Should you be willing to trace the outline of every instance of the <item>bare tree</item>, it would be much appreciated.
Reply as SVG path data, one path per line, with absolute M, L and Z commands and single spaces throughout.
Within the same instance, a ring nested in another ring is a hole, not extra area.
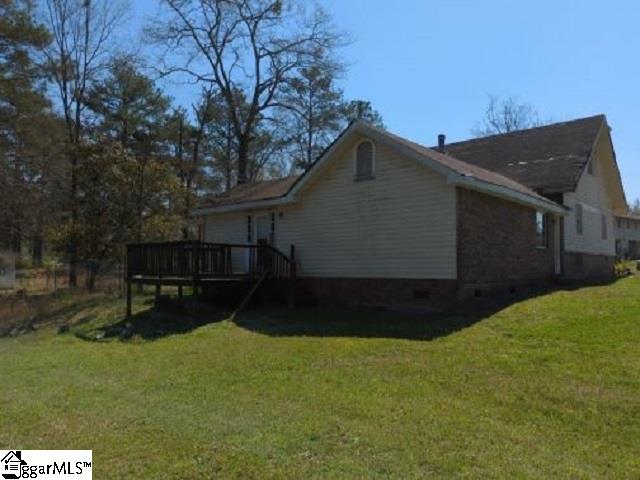
M 216 96 L 211 87 L 202 91 L 198 103 L 192 105 L 193 114 L 195 121 L 195 125 L 189 127 L 187 142 L 191 154 L 185 163 L 182 147 L 179 155 L 180 167 L 180 176 L 183 182 L 184 192 L 184 217 L 188 218 L 202 182 L 203 158 L 207 155 L 209 148 L 206 136 L 208 130 L 213 122 L 220 119 L 219 97 Z M 183 238 L 189 238 L 189 232 L 186 225 L 183 229 Z M 185 142 L 183 131 L 180 135 L 183 146 Z M 184 118 L 180 125 L 184 130 Z
M 163 74 L 180 73 L 206 84 L 214 85 L 226 102 L 231 127 L 237 148 L 238 184 L 244 183 L 248 180 L 251 145 L 259 122 L 269 120 L 269 110 L 281 107 L 280 96 L 282 85 L 319 49 L 332 50 L 339 40 L 326 13 L 318 7 L 310 11 L 300 1 L 266 0 L 163 0 L 171 14 L 168 19 L 149 28 L 148 32 L 154 40 L 165 45 L 175 59 L 176 52 L 184 54 L 183 63 L 162 68 Z M 238 102 L 238 91 L 246 101 Z
M 514 97 L 507 97 L 503 99 L 495 95 L 489 95 L 488 102 L 484 118 L 472 132 L 476 137 L 482 137 L 491 135 L 508 133 L 513 131 L 540 126 L 551 122 L 549 121 L 541 121 L 537 111 L 529 103 L 521 103 Z
M 71 170 L 70 189 L 70 207 L 72 230 L 74 232 L 78 217 L 76 202 L 77 192 L 77 172 L 79 157 L 77 151 L 83 132 L 83 115 L 86 104 L 86 93 L 89 86 L 104 65 L 108 48 L 108 41 L 125 11 L 124 4 L 108 0 L 46 0 L 45 22 L 53 37 L 53 41 L 44 51 L 50 76 L 57 88 L 58 98 L 63 114 L 69 148 L 68 152 Z M 69 284 L 75 287 L 77 283 L 77 244 L 72 234 L 68 248 L 70 266 L 69 275 Z

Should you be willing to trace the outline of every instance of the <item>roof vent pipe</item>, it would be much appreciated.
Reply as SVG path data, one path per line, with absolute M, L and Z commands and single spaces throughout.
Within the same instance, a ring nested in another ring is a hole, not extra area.
M 439 134 L 438 137 L 438 149 L 440 152 L 444 152 L 445 148 L 446 135 L 444 134 Z

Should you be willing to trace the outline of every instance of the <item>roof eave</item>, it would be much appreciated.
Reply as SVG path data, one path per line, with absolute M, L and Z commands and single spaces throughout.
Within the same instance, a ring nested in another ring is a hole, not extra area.
M 296 203 L 296 199 L 291 197 L 283 196 L 279 197 L 232 204 L 195 209 L 191 211 L 191 217 L 197 217 L 212 214 L 251 210 L 263 209 Z
M 547 212 L 563 216 L 567 214 L 567 208 L 554 202 L 541 199 L 498 185 L 479 180 L 475 177 L 453 174 L 448 177 L 448 183 L 467 188 L 511 201 Z

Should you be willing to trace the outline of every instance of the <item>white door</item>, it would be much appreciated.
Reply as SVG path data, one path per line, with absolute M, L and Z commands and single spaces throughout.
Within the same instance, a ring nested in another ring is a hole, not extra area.
M 270 216 L 266 215 L 257 218 L 256 227 L 256 245 L 272 245 L 272 225 Z M 258 272 L 264 272 L 268 265 L 269 254 L 262 249 L 256 249 L 255 267 Z
M 264 244 L 271 245 L 271 227 L 270 218 L 268 215 L 264 215 L 257 218 L 256 237 L 256 244 L 259 245 Z

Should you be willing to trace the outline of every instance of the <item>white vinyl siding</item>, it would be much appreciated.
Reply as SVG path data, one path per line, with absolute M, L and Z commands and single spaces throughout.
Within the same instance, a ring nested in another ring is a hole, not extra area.
M 298 193 L 299 203 L 275 209 L 275 231 L 276 247 L 288 255 L 291 244 L 295 245 L 301 276 L 344 278 L 398 278 L 455 279 L 457 274 L 456 257 L 456 189 L 447 183 L 444 176 L 379 144 L 374 145 L 375 159 L 375 181 L 354 182 L 354 163 L 356 146 L 362 137 L 347 143 L 337 151 L 317 178 Z M 246 243 L 246 212 L 210 215 L 206 219 L 205 237 L 206 241 Z M 255 218 L 268 212 L 251 211 Z
M 569 209 L 565 222 L 565 247 L 566 251 L 611 256 L 615 256 L 615 240 L 613 235 L 603 235 L 604 231 L 613 231 L 613 217 L 610 196 L 607 191 L 604 177 L 600 174 L 602 169 L 596 167 L 596 174 L 592 175 L 585 171 L 581 177 L 574 192 L 564 194 L 564 203 Z M 582 210 L 582 235 L 578 230 L 579 220 L 577 216 Z M 602 161 L 597 161 L 595 165 L 602 165 Z
M 576 202 L 574 209 L 575 210 L 576 232 L 577 235 L 583 235 L 584 231 L 583 223 L 584 215 L 584 210 L 582 205 L 580 202 Z
M 353 182 L 353 162 L 355 142 L 350 142 L 337 152 L 332 165 L 305 191 L 300 192 L 301 202 L 284 210 L 277 226 L 277 247 L 287 253 L 290 244 L 295 244 L 300 260 L 300 275 L 319 277 L 409 278 L 456 279 L 456 201 L 455 188 L 447 184 L 443 176 L 410 159 L 400 156 L 387 147 L 379 144 L 374 145 L 376 178 L 374 182 Z
M 248 233 L 248 225 L 247 212 L 234 212 L 232 213 L 225 213 L 207 217 L 204 226 L 204 242 L 210 242 L 247 245 Z M 239 249 L 232 249 L 232 262 L 234 272 L 244 272 L 246 265 L 247 257 L 245 252 Z M 252 229 L 255 229 L 255 216 L 252 216 Z M 255 231 L 252 230 L 252 238 L 255 238 Z

